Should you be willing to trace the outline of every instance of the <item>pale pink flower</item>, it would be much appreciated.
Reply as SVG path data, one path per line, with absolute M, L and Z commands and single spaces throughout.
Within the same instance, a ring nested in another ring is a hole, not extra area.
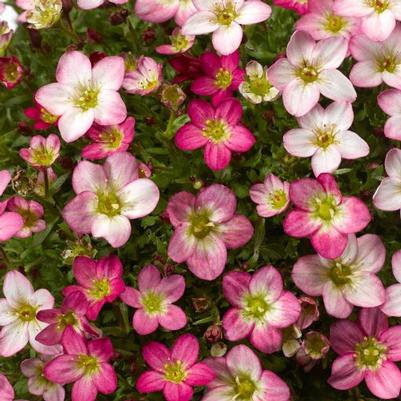
M 312 157 L 311 163 L 313 172 L 316 177 L 323 173 L 334 173 L 340 165 L 342 158 L 347 159 L 355 159 L 367 156 L 369 153 L 369 145 L 358 135 L 349 129 L 353 123 L 354 117 L 352 106 L 350 103 L 342 102 L 334 102 L 325 109 L 318 104 L 309 112 L 305 115 L 298 118 L 298 123 L 300 128 L 290 130 L 283 137 L 284 146 L 288 153 L 294 156 L 301 157 Z
M 183 35 L 181 29 L 177 27 L 173 31 L 170 37 L 171 44 L 160 45 L 155 49 L 157 53 L 165 55 L 172 55 L 177 54 L 184 53 L 188 50 L 193 46 L 195 40 L 195 36 L 191 35 Z
M 281 180 L 273 174 L 268 174 L 265 178 L 264 183 L 259 183 L 252 186 L 250 190 L 250 196 L 253 202 L 257 203 L 257 212 L 259 216 L 268 218 L 279 214 L 285 211 L 289 204 L 289 183 Z
M 231 98 L 227 98 L 222 101 L 215 107 L 203 100 L 192 100 L 189 105 L 187 112 L 192 121 L 186 124 L 177 131 L 175 138 L 176 145 L 179 149 L 188 151 L 198 149 L 204 147 L 204 159 L 207 166 L 214 171 L 222 170 L 228 166 L 231 160 L 232 152 L 244 153 L 250 150 L 256 141 L 252 133 L 244 126 L 240 123 L 242 115 L 242 108 L 241 104 L 237 99 Z
M 151 342 L 144 347 L 142 351 L 143 357 L 152 370 L 147 371 L 141 374 L 136 383 L 137 390 L 141 393 L 150 393 L 162 391 L 166 401 L 190 401 L 193 395 L 193 391 L 192 387 L 199 386 L 204 386 L 211 382 L 214 378 L 214 373 L 205 363 L 197 362 L 199 354 L 199 343 L 196 337 L 191 334 L 184 334 L 177 339 L 170 351 L 164 344 L 157 342 Z
M 401 251 L 399 250 L 393 254 L 392 259 L 392 272 L 398 283 L 390 286 L 386 288 L 386 298 L 384 303 L 381 307 L 382 312 L 383 312 L 388 316 L 392 316 L 401 317 Z
M 357 322 L 342 320 L 332 324 L 330 331 L 330 341 L 332 349 L 340 356 L 333 362 L 331 375 L 328 381 L 330 385 L 339 390 L 347 390 L 357 386 L 364 381 L 371 392 L 380 399 L 392 399 L 399 396 L 401 387 L 401 373 L 395 362 L 401 361 L 401 326 L 388 327 L 387 317 L 377 308 L 362 309 L 359 314 L 359 318 Z
M 396 20 L 401 20 L 401 0 L 336 0 L 334 7 L 335 12 L 340 15 L 361 18 L 361 29 L 364 34 L 374 41 L 383 41 L 391 34 L 396 24 Z
M 199 35 L 213 33 L 212 40 L 214 48 L 223 55 L 229 55 L 238 49 L 242 41 L 243 35 L 242 25 L 255 24 L 267 20 L 271 14 L 271 7 L 262 1 L 256 0 L 192 0 L 197 10 L 194 14 L 187 19 L 182 28 L 182 32 L 187 35 Z
M 298 180 L 290 184 L 290 198 L 295 207 L 287 216 L 284 222 L 284 230 L 286 234 L 298 238 L 309 237 L 315 250 L 324 258 L 335 259 L 343 254 L 348 242 L 348 235 L 363 230 L 370 222 L 371 216 L 367 207 L 361 200 L 353 196 L 342 196 L 334 177 L 326 173 L 320 175 L 316 180 L 307 178 Z
M 13 388 L 6 377 L 2 374 L 0 372 L 0 400 L 3 401 L 14 401 L 15 393 Z M 15 400 L 16 401 L 25 401 L 23 400 Z
M 214 280 L 223 272 L 227 259 L 227 249 L 239 248 L 246 244 L 252 237 L 254 230 L 249 220 L 244 216 L 236 213 L 237 203 L 234 193 L 228 188 L 218 183 L 202 189 L 196 196 L 188 192 L 180 192 L 174 195 L 170 200 L 167 207 L 167 213 L 171 223 L 175 229 L 174 233 L 169 242 L 168 251 L 169 257 L 178 263 L 186 262 L 191 272 L 199 278 L 206 280 Z
M 392 139 L 400 141 L 401 139 L 401 90 L 393 89 L 389 89 L 379 94 L 378 99 L 378 106 L 387 114 L 391 116 L 386 122 L 384 128 L 384 133 L 386 137 Z
M 141 335 L 146 335 L 156 331 L 159 325 L 165 329 L 170 331 L 182 329 L 187 324 L 187 319 L 183 310 L 179 307 L 172 304 L 181 298 L 185 290 L 185 281 L 183 276 L 175 274 L 162 278 L 158 269 L 152 265 L 148 265 L 141 270 L 138 276 L 138 289 L 127 287 L 120 296 L 123 302 L 132 307 L 137 309 L 134 314 L 132 323 L 136 332 Z
M 12 356 L 21 350 L 29 343 L 37 352 L 45 354 L 54 354 L 59 352 L 59 347 L 49 347 L 39 343 L 36 339 L 37 334 L 48 326 L 37 319 L 37 313 L 42 310 L 52 308 L 54 304 L 54 299 L 47 289 L 40 289 L 35 292 L 31 284 L 27 278 L 16 270 L 12 270 L 6 274 L 3 286 L 3 293 L 5 298 L 0 299 L 0 326 L 3 326 L 0 332 L 0 355 L 4 357 Z
M 287 47 L 286 58 L 282 58 L 276 61 L 268 70 L 269 78 L 272 84 L 283 93 L 283 99 L 284 105 L 288 112 L 297 117 L 303 116 L 311 110 L 318 102 L 321 94 L 326 97 L 335 101 L 343 101 L 352 102 L 356 100 L 357 95 L 349 79 L 340 72 L 338 68 L 344 60 L 348 51 L 348 41 L 342 37 L 332 37 L 316 43 L 308 32 L 297 31 L 293 34 Z
M 348 244 L 341 256 L 335 259 L 326 259 L 317 255 L 301 256 L 295 264 L 292 273 L 292 278 L 298 288 L 307 294 L 313 296 L 322 296 L 327 313 L 338 318 L 347 318 L 351 313 L 354 306 L 369 308 L 380 306 L 385 300 L 385 288 L 376 274 L 382 269 L 385 261 L 385 248 L 380 238 L 376 235 L 366 234 L 359 238 L 349 234 Z
M 273 4 L 280 7 L 296 11 L 297 13 L 302 15 L 308 12 L 309 8 L 309 4 L 310 0 L 273 0 Z
M 94 9 L 99 7 L 104 4 L 106 0 L 78 0 L 77 3 L 79 7 L 80 8 L 86 10 Z M 128 3 L 128 0 L 107 0 L 111 3 L 118 5 L 124 4 Z
M 282 329 L 294 324 L 298 320 L 300 313 L 300 305 L 298 300 L 292 293 L 284 290 L 282 276 L 273 266 L 266 266 L 256 271 L 253 275 L 245 272 L 228 272 L 223 279 L 223 290 L 225 298 L 233 307 L 223 316 L 223 325 L 225 332 L 225 338 L 231 341 L 237 341 L 248 337 L 252 345 L 261 352 L 270 353 L 278 351 L 282 344 Z
M 302 341 L 301 346 L 298 350 L 296 354 L 296 360 L 298 364 L 302 366 L 305 372 L 309 372 L 321 359 L 325 358 L 330 349 L 330 345 L 329 341 L 326 336 L 319 332 L 313 331 L 309 331 L 306 335 L 304 340 Z
M 298 329 L 304 330 L 313 324 L 314 322 L 319 320 L 320 315 L 318 302 L 313 298 L 306 296 L 300 296 L 299 300 L 301 308 L 300 316 L 295 324 Z
M 131 232 L 130 219 L 135 219 L 143 217 L 151 213 L 155 208 L 159 200 L 159 190 L 154 182 L 146 178 L 139 178 L 138 163 L 134 156 L 126 152 L 120 152 L 112 155 L 107 158 L 103 166 L 86 161 L 81 161 L 74 170 L 72 180 L 73 188 L 77 196 L 66 205 L 63 211 L 63 217 L 72 229 L 79 234 L 91 233 L 96 238 L 103 238 L 115 248 L 123 246 L 129 239 Z
M 230 350 L 225 357 L 214 358 L 210 358 L 204 361 L 212 370 L 217 377 L 207 385 L 207 390 L 201 401 L 230 401 L 234 400 L 243 401 L 290 401 L 290 390 L 288 386 L 281 378 L 271 371 L 264 370 L 257 355 L 246 345 L 237 345 Z
M 59 156 L 60 148 L 60 141 L 57 135 L 51 134 L 46 138 L 40 135 L 33 136 L 30 141 L 30 145 L 29 148 L 24 148 L 19 151 L 20 156 L 28 163 L 34 167 L 48 167 L 52 165 Z
M 95 64 L 93 68 L 88 57 L 79 51 L 71 51 L 64 54 L 59 60 L 56 72 L 57 83 L 48 84 L 38 90 L 35 96 L 36 101 L 44 107 L 52 114 L 59 117 L 58 126 L 62 138 L 67 142 L 73 142 L 85 134 L 94 122 L 100 125 L 111 125 L 118 124 L 125 120 L 127 113 L 126 107 L 118 92 L 123 82 L 125 68 L 123 58 L 114 56 L 104 58 Z

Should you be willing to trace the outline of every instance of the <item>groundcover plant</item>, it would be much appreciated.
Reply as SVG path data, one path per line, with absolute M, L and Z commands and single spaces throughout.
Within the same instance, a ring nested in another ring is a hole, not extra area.
M 399 398 L 401 389 L 401 253 L 399 212 L 401 204 L 401 0 L 0 0 L 0 401 L 312 401 L 368 401 Z

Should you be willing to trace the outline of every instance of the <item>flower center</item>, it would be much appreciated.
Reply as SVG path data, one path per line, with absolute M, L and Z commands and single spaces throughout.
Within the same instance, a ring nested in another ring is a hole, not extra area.
M 333 262 L 331 269 L 330 269 L 328 274 L 330 279 L 337 287 L 341 287 L 351 282 L 352 270 L 350 266 L 346 265 L 344 265 L 340 262 L 336 261 L 337 262 Z
M 165 380 L 166 380 L 173 383 L 178 384 L 185 380 L 186 376 L 187 378 L 187 373 L 183 363 L 179 360 L 174 362 L 169 363 L 164 366 L 164 376 Z
M 29 228 L 31 227 L 37 222 L 38 218 L 35 213 L 34 214 L 31 210 L 27 209 L 18 208 L 18 214 L 20 214 L 24 221 L 24 227 L 28 227 Z
M 93 280 L 92 285 L 88 292 L 88 294 L 92 299 L 101 300 L 108 296 L 111 292 L 111 288 L 109 280 L 106 278 L 102 278 L 104 279 Z
M 79 93 L 75 100 L 75 106 L 79 108 L 84 112 L 96 107 L 98 104 L 99 88 L 90 86 L 83 86 L 79 91 Z
M 20 77 L 19 68 L 17 64 L 13 62 L 9 62 L 11 63 L 7 63 L 4 70 L 4 74 L 6 81 L 12 83 L 16 82 L 19 78 Z
M 198 239 L 202 239 L 209 235 L 216 227 L 214 223 L 210 219 L 210 212 L 206 210 L 201 210 L 192 214 L 190 217 L 190 233 Z
M 226 89 L 231 85 L 232 81 L 232 74 L 230 71 L 223 68 L 220 68 L 216 75 L 215 80 L 215 84 L 217 88 L 222 89 Z
M 327 349 L 328 344 L 324 341 L 324 337 L 319 333 L 315 332 L 312 332 L 308 333 L 307 338 L 305 342 L 305 348 L 309 356 L 313 359 L 320 359 L 323 355 L 324 350 Z
M 236 8 L 231 1 L 227 1 L 225 5 L 221 5 L 219 4 L 215 6 L 214 13 L 216 17 L 216 22 L 220 25 L 224 25 L 228 26 L 237 18 L 238 14 L 236 10 Z
M 235 395 L 232 400 L 239 401 L 249 401 L 253 399 L 254 394 L 257 389 L 257 387 L 255 383 L 249 376 L 250 375 L 243 374 L 245 375 L 237 376 L 235 378 Z
M 272 86 L 268 80 L 264 77 L 260 78 L 254 78 L 249 80 L 248 84 L 249 90 L 253 93 L 258 96 L 263 96 L 267 95 L 272 87 Z
M 333 219 L 337 212 L 337 206 L 334 197 L 326 195 L 321 198 L 318 197 L 312 200 L 312 208 L 314 211 L 313 213 L 315 217 L 328 223 Z
M 184 35 L 179 34 L 171 36 L 171 41 L 172 45 L 175 49 L 177 52 L 183 51 L 188 48 L 189 44 L 189 42 L 186 36 Z
M 67 327 L 70 326 L 76 326 L 78 322 L 74 312 L 70 311 L 65 314 L 61 315 L 58 319 L 57 326 L 58 329 L 62 330 Z
M 305 83 L 312 83 L 318 80 L 319 76 L 319 71 L 313 66 L 309 65 L 305 65 L 299 69 L 297 73 L 297 76 Z
M 376 338 L 372 337 L 365 337 L 363 342 L 356 345 L 354 359 L 355 357 L 355 363 L 358 369 L 364 369 L 375 370 L 381 367 L 382 363 L 386 358 L 387 351 L 387 347 L 383 344 L 379 342 Z
M 124 136 L 120 129 L 117 127 L 112 126 L 104 130 L 100 135 L 101 141 L 107 144 L 107 148 L 111 150 L 118 149 L 121 145 L 122 140 Z
M 366 4 L 374 9 L 376 13 L 381 13 L 388 9 L 389 7 L 389 0 L 367 0 Z
M 203 136 L 207 138 L 216 144 L 226 141 L 231 135 L 229 130 L 227 126 L 223 121 L 219 120 L 206 120 L 205 126 L 202 130 Z
M 16 309 L 16 314 L 21 321 L 28 322 L 33 321 L 36 317 L 36 308 L 28 304 L 24 304 L 20 306 L 19 306 L 17 310 Z
M 336 142 L 335 139 L 336 132 L 337 132 L 335 124 L 331 124 L 327 126 L 326 125 L 322 128 L 319 128 L 315 130 L 315 144 L 319 147 L 325 149 L 329 148 L 328 147 Z
M 147 314 L 149 315 L 153 315 L 162 313 L 164 308 L 163 309 L 163 304 L 164 298 L 159 294 L 157 294 L 151 291 L 149 291 L 141 297 L 141 301 L 144 309 Z
M 283 189 L 282 191 L 281 189 L 275 191 L 271 194 L 270 194 L 268 198 L 268 202 L 271 206 L 273 209 L 277 210 L 281 209 L 286 205 L 287 201 L 287 196 Z
M 32 159 L 34 163 L 43 166 L 47 167 L 51 166 L 54 162 L 56 160 L 57 156 L 54 151 L 44 146 L 40 146 L 32 150 Z
M 265 296 L 261 294 L 253 295 L 249 293 L 245 295 L 243 300 L 244 306 L 242 310 L 242 314 L 245 319 L 250 320 L 264 321 L 266 313 L 270 310 L 270 305 L 266 301 Z
M 399 62 L 394 54 L 392 54 L 377 60 L 377 68 L 379 72 L 383 72 L 386 71 L 390 73 L 394 73 L 396 70 L 398 66 Z
M 52 124 L 56 122 L 58 117 L 52 114 L 44 108 L 40 108 L 40 116 L 41 120 L 49 124 Z
M 91 376 L 98 372 L 100 367 L 97 358 L 87 355 L 80 355 L 78 358 L 77 362 L 78 368 L 83 370 L 85 376 Z
M 97 194 L 98 202 L 96 210 L 99 214 L 104 214 L 110 217 L 113 217 L 121 214 L 122 205 L 117 195 L 113 191 L 107 192 L 100 192 L 100 190 Z
M 31 24 L 37 29 L 47 28 L 51 26 L 56 23 L 59 19 L 61 15 L 62 8 L 62 4 L 60 0 L 36 0 L 34 5 L 35 9 L 27 11 L 26 20 Z
M 346 26 L 346 22 L 344 18 L 340 16 L 332 14 L 328 14 L 330 15 L 327 15 L 326 21 L 324 25 L 324 29 L 327 31 L 334 33 L 338 33 Z

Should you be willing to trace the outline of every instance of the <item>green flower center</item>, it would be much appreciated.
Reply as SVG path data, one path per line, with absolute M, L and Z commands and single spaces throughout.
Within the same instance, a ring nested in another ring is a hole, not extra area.
M 120 200 L 116 194 L 112 191 L 108 192 L 100 192 L 100 190 L 97 194 L 98 203 L 96 209 L 97 213 L 103 214 L 112 217 L 116 216 L 121 214 L 122 206 Z
M 107 148 L 111 150 L 116 149 L 118 149 L 121 145 L 122 140 L 124 136 L 121 130 L 117 127 L 111 126 L 113 127 L 106 128 L 101 134 L 101 141 L 107 144 Z
M 304 65 L 304 66 L 300 68 L 297 72 L 297 76 L 305 83 L 312 83 L 318 80 L 319 76 L 319 72 L 318 69 L 313 66 L 309 65 Z
M 78 368 L 83 370 L 85 376 L 92 376 L 98 372 L 100 368 L 98 360 L 95 357 L 86 355 L 80 355 L 78 358 L 77 362 Z
M 219 120 L 206 120 L 205 126 L 202 130 L 203 136 L 207 138 L 216 144 L 226 141 L 230 136 L 230 132 L 227 126 L 223 121 Z
M 371 370 L 375 370 L 381 367 L 382 363 L 386 358 L 387 351 L 387 347 L 383 344 L 379 342 L 376 338 L 372 337 L 365 337 L 363 342 L 356 345 L 355 352 L 355 362 L 358 369 L 362 369 L 366 368 Z
M 262 97 L 268 94 L 272 87 L 272 86 L 268 80 L 264 77 L 260 78 L 253 78 L 249 80 L 248 85 L 249 91 L 258 96 L 262 96 Z
M 242 315 L 246 320 L 259 321 L 264 321 L 266 313 L 270 310 L 270 305 L 266 301 L 265 296 L 262 294 L 254 295 L 249 293 L 244 296 L 243 301 Z
M 164 367 L 164 376 L 165 380 L 166 380 L 173 383 L 178 384 L 185 380 L 187 376 L 187 374 L 186 370 L 182 361 L 177 361 L 166 364 Z
M 18 316 L 19 320 L 21 320 L 25 322 L 29 322 L 34 320 L 36 318 L 36 314 L 37 308 L 34 307 L 28 304 L 23 304 L 18 307 L 16 311 L 16 315 Z
M 321 198 L 316 198 L 312 200 L 311 205 L 313 212 L 314 217 L 315 217 L 328 223 L 332 221 L 336 214 L 338 210 L 336 203 L 336 201 L 334 197 L 330 195 L 326 195 Z
M 141 297 L 142 304 L 145 311 L 148 315 L 152 315 L 159 314 L 163 312 L 163 304 L 164 298 L 159 294 L 157 294 L 151 291 L 149 291 Z
M 56 160 L 57 156 L 53 151 L 52 149 L 48 149 L 48 148 L 44 146 L 40 146 L 32 150 L 31 154 L 32 156 L 33 162 L 38 165 L 47 167 L 51 166 L 54 162 Z
M 227 1 L 225 5 L 216 5 L 215 8 L 214 12 L 216 17 L 216 22 L 220 25 L 224 25 L 228 26 L 237 18 L 238 14 L 236 10 L 236 8 L 231 1 Z
M 24 221 L 24 227 L 31 227 L 36 223 L 38 219 L 36 215 L 31 211 L 26 209 L 18 208 L 18 213 L 20 214 Z
M 93 280 L 92 285 L 89 291 L 88 292 L 89 297 L 96 300 L 101 300 L 108 296 L 111 292 L 111 288 L 109 280 L 106 278 L 105 278 L 97 280 Z
M 84 112 L 94 108 L 98 105 L 99 88 L 90 86 L 84 86 L 79 90 L 79 94 L 78 95 L 75 99 L 75 106 L 79 108 Z
M 329 148 L 328 147 L 336 142 L 336 125 L 332 124 L 327 126 L 326 126 L 322 129 L 320 128 L 315 130 L 315 144 L 319 147 L 325 149 Z
M 216 75 L 215 80 L 215 84 L 217 88 L 222 89 L 226 89 L 231 85 L 232 81 L 232 74 L 230 71 L 223 68 L 220 68 Z
M 305 342 L 305 348 L 309 356 L 313 359 L 319 359 L 321 358 L 323 354 L 323 350 L 327 347 L 327 345 L 323 338 L 321 334 L 316 332 L 310 332 L 312 333 L 308 333 L 307 338 Z
M 274 191 L 272 194 L 269 195 L 268 199 L 268 203 L 270 204 L 273 209 L 278 210 L 282 209 L 286 204 L 288 199 L 286 193 L 282 189 Z
M 189 44 L 189 42 L 186 36 L 185 35 L 177 34 L 179 35 L 174 35 L 170 37 L 172 45 L 178 52 L 182 51 L 188 48 Z
M 31 24 L 37 29 L 47 28 L 55 24 L 59 19 L 61 15 L 62 8 L 62 4 L 60 0 L 36 0 L 34 9 L 27 12 L 27 21 Z
M 398 67 L 399 61 L 396 56 L 392 54 L 377 60 L 377 70 L 380 72 L 384 72 L 386 71 L 390 73 L 394 73 Z
M 235 395 L 232 400 L 239 401 L 249 401 L 253 399 L 253 396 L 256 390 L 257 390 L 257 386 L 253 380 L 248 376 L 250 375 L 243 374 L 245 375 L 237 376 L 235 378 Z
M 388 9 L 390 4 L 389 0 L 367 0 L 366 3 L 369 6 L 373 8 L 374 8 L 376 13 L 381 13 Z
M 329 271 L 328 275 L 330 279 L 337 287 L 341 287 L 351 282 L 352 273 L 352 269 L 351 266 L 345 265 L 340 262 L 336 261 L 332 265 Z
M 190 223 L 190 228 L 189 230 L 190 234 L 194 236 L 199 239 L 202 239 L 209 235 L 216 227 L 214 223 L 210 219 L 210 212 L 207 210 L 201 210 L 197 212 L 195 212 L 191 215 L 189 219 Z
M 342 17 L 337 15 L 332 14 L 328 14 L 326 20 L 324 27 L 325 30 L 334 33 L 339 33 L 346 25 L 347 24 L 346 20 Z
M 40 116 L 41 120 L 49 124 L 52 124 L 56 122 L 58 117 L 52 114 L 44 108 L 41 108 L 40 111 Z
M 7 64 L 4 71 L 4 75 L 6 79 L 6 81 L 13 83 L 17 81 L 18 80 L 20 75 L 19 72 L 18 65 L 15 63 L 12 62 Z
M 70 311 L 63 315 L 62 315 L 58 318 L 57 327 L 61 330 L 69 326 L 76 326 L 78 322 L 78 321 L 74 313 L 75 312 Z

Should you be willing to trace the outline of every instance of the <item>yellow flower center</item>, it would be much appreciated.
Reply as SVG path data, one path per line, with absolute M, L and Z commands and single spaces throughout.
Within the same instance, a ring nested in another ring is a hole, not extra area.
M 381 367 L 384 360 L 386 360 L 387 348 L 384 344 L 380 343 L 376 338 L 372 337 L 365 337 L 363 342 L 356 345 L 355 351 L 355 362 L 358 369 L 363 369 L 376 370 Z
M 342 287 L 347 284 L 351 283 L 352 273 L 352 269 L 350 266 L 342 264 L 342 263 L 338 261 L 334 261 L 328 273 L 329 279 L 338 287 Z
M 268 198 L 268 202 L 273 209 L 278 210 L 282 209 L 286 204 L 288 199 L 286 193 L 282 189 L 274 191 L 272 194 L 270 194 Z
M 98 87 L 88 86 L 82 86 L 78 92 L 78 94 L 75 99 L 75 106 L 79 108 L 84 112 L 96 107 L 98 104 L 99 89 Z
M 164 367 L 164 376 L 165 380 L 166 380 L 173 383 L 178 384 L 185 380 L 186 376 L 187 378 L 187 373 L 184 364 L 180 361 L 176 361 L 166 364 Z
M 328 224 L 331 222 L 338 212 L 338 208 L 334 197 L 330 195 L 323 195 L 323 196 L 315 198 L 311 200 L 311 208 L 313 211 L 313 217 L 317 218 L 323 221 Z
M 330 125 L 322 127 L 324 128 L 319 128 L 315 130 L 315 144 L 319 147 L 323 149 L 327 149 L 332 144 L 336 143 L 336 133 L 337 129 L 336 125 L 332 124 Z
M 203 136 L 207 138 L 216 144 L 223 142 L 230 138 L 231 135 L 228 127 L 224 121 L 218 120 L 207 120 L 205 126 L 202 130 Z
M 98 360 L 95 357 L 86 355 L 80 355 L 78 358 L 77 362 L 78 368 L 83 370 L 85 376 L 92 376 L 97 373 L 98 373 L 100 368 Z
M 28 304 L 22 304 L 17 308 L 15 312 L 19 319 L 25 322 L 29 322 L 34 320 L 36 317 L 37 308 L 34 307 Z
M 246 374 L 235 377 L 235 391 L 234 389 L 235 394 L 232 400 L 239 401 L 249 401 L 253 400 L 253 396 L 257 388 L 256 383 Z
M 89 297 L 96 300 L 101 300 L 108 296 L 111 292 L 111 288 L 109 280 L 106 278 L 105 278 L 97 280 L 93 280 L 92 285 L 89 291 L 88 292 Z
M 41 108 L 40 111 L 41 120 L 49 124 L 52 124 L 56 122 L 58 117 L 54 115 L 49 112 L 44 108 Z
M 113 217 L 121 214 L 122 206 L 121 202 L 117 195 L 113 191 L 103 192 L 99 191 L 97 194 L 98 203 L 96 208 L 96 212 L 102 214 L 106 215 L 109 217 Z
M 394 73 L 396 70 L 400 62 L 395 54 L 391 54 L 377 60 L 376 62 L 377 66 L 377 70 L 380 72 L 384 72 L 386 71 L 390 73 Z
M 374 9 L 376 13 L 381 13 L 388 9 L 390 4 L 389 0 L 366 0 L 366 4 Z
M 172 45 L 175 49 L 175 50 L 179 52 L 183 51 L 188 48 L 189 44 L 189 42 L 186 36 L 185 35 L 177 34 L 179 35 L 175 35 L 171 36 L 171 41 Z
M 162 313 L 164 308 L 163 307 L 163 297 L 159 294 L 157 294 L 151 291 L 149 291 L 141 297 L 142 304 L 145 311 L 148 315 L 153 315 Z
M 226 89 L 231 85 L 232 81 L 232 74 L 230 71 L 223 68 L 220 68 L 216 75 L 215 80 L 215 85 L 220 89 Z
M 231 1 L 227 1 L 225 5 L 221 5 L 219 4 L 215 6 L 214 13 L 216 17 L 216 21 L 219 25 L 223 25 L 228 26 L 238 17 L 238 14 L 235 6 Z
M 202 239 L 209 235 L 216 227 L 214 223 L 210 219 L 210 212 L 206 210 L 201 210 L 193 213 L 189 218 L 190 222 L 189 232 L 198 239 Z
M 346 20 L 342 17 L 337 15 L 332 14 L 328 14 L 326 18 L 326 21 L 324 25 L 324 29 L 327 31 L 334 33 L 338 33 L 344 29 L 344 28 L 347 24 Z
M 101 141 L 107 144 L 107 148 L 111 150 L 118 149 L 121 145 L 124 136 L 122 132 L 118 127 L 112 126 L 113 127 L 106 128 L 101 134 Z
M 242 316 L 247 320 L 258 321 L 264 321 L 266 313 L 270 310 L 271 306 L 267 302 L 263 294 L 258 294 L 256 295 L 247 293 L 244 297 L 243 300 Z
M 298 69 L 297 74 L 298 77 L 305 83 L 312 83 L 318 80 L 319 76 L 319 72 L 317 68 L 313 66 L 305 64 L 305 65 Z

